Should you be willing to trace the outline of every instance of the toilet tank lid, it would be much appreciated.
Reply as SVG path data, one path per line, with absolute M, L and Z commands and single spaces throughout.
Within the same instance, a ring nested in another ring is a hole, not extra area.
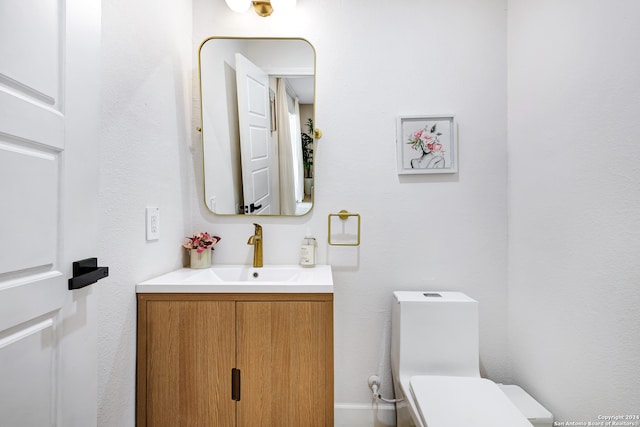
M 399 302 L 435 302 L 433 303 L 442 302 L 477 302 L 462 292 L 440 291 L 397 291 L 393 292 L 395 299 Z
M 423 423 L 431 427 L 465 426 L 484 427 L 531 427 L 532 425 L 526 418 L 497 386 L 494 382 L 481 378 L 442 376 L 413 376 L 410 381 L 410 388 Z

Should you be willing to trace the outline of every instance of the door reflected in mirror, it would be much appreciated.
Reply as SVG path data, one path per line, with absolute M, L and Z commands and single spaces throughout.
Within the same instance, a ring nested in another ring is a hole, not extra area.
M 314 167 L 315 52 L 310 43 L 302 39 L 249 38 L 232 38 L 212 37 L 202 43 L 199 53 L 205 205 L 215 214 L 270 215 L 305 215 L 313 207 Z

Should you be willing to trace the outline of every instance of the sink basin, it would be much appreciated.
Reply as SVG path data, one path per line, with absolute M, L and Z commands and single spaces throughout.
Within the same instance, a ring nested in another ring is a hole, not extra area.
M 258 282 L 263 283 L 298 282 L 302 279 L 301 275 L 304 273 L 300 267 L 266 267 L 258 268 L 238 266 L 227 266 L 225 267 L 213 267 L 197 273 L 185 280 L 189 283 L 237 283 L 237 284 Z
M 331 269 L 330 265 L 318 265 L 312 268 L 306 268 L 296 265 L 268 266 L 260 268 L 232 265 L 210 267 L 206 269 L 181 269 L 138 284 L 136 288 L 136 293 L 333 293 L 333 282 Z

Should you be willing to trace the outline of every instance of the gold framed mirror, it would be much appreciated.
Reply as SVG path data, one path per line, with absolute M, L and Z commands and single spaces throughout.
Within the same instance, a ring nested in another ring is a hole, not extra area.
M 315 49 L 308 41 L 298 38 L 246 38 L 210 37 L 200 45 L 199 60 L 203 155 L 203 173 L 205 205 L 214 213 L 224 215 L 248 215 L 295 216 L 307 214 L 313 207 L 315 137 L 314 130 L 315 100 Z

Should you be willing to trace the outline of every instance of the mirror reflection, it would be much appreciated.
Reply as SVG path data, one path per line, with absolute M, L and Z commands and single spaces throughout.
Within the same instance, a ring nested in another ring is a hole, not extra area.
M 200 49 L 200 70 L 205 203 L 210 210 L 217 214 L 268 215 L 304 215 L 311 210 L 313 202 L 314 145 L 315 51 L 306 40 L 296 39 L 221 38 L 214 37 L 204 41 Z

